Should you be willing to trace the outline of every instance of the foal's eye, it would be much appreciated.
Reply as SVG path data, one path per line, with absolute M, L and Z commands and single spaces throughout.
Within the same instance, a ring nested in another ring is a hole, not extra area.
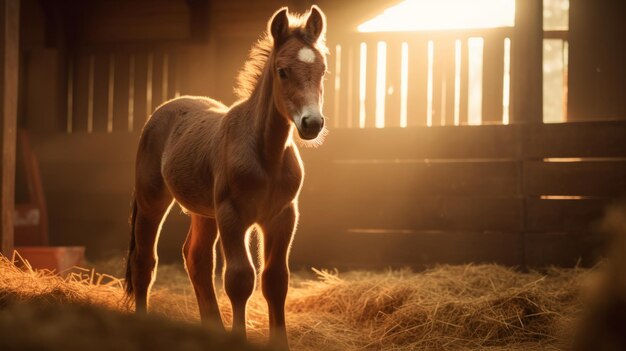
M 279 68 L 277 71 L 281 79 L 285 79 L 287 78 L 287 74 L 285 69 L 283 68 Z

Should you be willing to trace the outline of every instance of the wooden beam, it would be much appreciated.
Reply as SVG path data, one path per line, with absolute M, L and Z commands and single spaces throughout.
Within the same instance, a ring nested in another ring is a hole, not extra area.
M 16 129 L 18 94 L 19 48 L 19 0 L 0 0 L 1 14 L 0 23 L 2 55 L 2 65 L 0 69 L 2 94 L 1 98 L 2 110 L 2 161 L 0 205 L 1 219 L 1 230 L 0 234 L 1 252 L 6 256 L 11 257 L 13 251 L 14 233 L 14 196 L 16 145 Z
M 543 0 L 516 1 L 516 12 L 514 36 L 512 42 L 512 54 L 511 58 L 512 72 L 512 97 L 511 101 L 512 107 L 511 121 L 515 123 L 525 122 L 530 123 L 542 123 L 543 119 L 542 112 L 543 104 L 542 97 L 543 91 L 542 87 L 543 79 L 542 69 L 543 27 Z
M 616 1 L 576 0 L 571 2 L 570 14 L 569 55 L 568 121 L 613 120 L 626 120 L 626 103 L 624 98 L 626 87 L 626 71 L 623 66 L 626 61 L 626 22 L 622 21 L 626 10 L 626 1 Z

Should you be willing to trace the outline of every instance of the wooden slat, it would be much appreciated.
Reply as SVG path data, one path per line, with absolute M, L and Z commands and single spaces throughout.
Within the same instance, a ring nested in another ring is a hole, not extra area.
M 525 252 L 524 257 L 527 266 L 532 267 L 558 266 L 565 267 L 573 267 L 578 265 L 587 266 L 593 266 L 601 256 L 605 254 L 606 236 L 597 233 L 581 232 L 548 232 L 546 233 L 529 233 L 525 234 Z
M 542 113 L 543 100 L 542 93 L 543 72 L 542 67 L 543 54 L 543 11 L 542 0 L 527 0 L 523 1 L 516 1 L 515 22 L 514 34 L 512 42 L 511 65 L 511 80 L 512 84 L 511 99 L 511 122 L 527 122 L 533 124 L 539 124 L 543 122 Z
M 377 62 L 377 56 L 378 50 L 376 41 L 368 41 L 367 44 L 366 88 L 365 107 L 365 128 L 371 128 L 375 127 L 376 115 L 376 106 Z
M 147 81 L 148 71 L 148 54 L 146 52 L 142 52 L 134 54 L 134 83 L 135 81 L 134 90 L 134 114 L 133 131 L 141 131 L 149 115 L 152 111 L 148 112 L 148 109 L 146 101 Z
M 302 211 L 316 218 L 320 218 L 333 224 L 334 231 L 341 232 L 352 228 L 410 230 L 456 230 L 479 231 L 521 231 L 522 213 L 522 200 L 511 198 L 471 198 L 463 196 L 454 197 L 428 196 L 414 196 L 409 190 L 402 196 L 385 196 L 384 190 L 372 189 L 355 192 L 348 189 L 340 188 L 333 191 L 319 191 L 314 194 L 302 195 L 301 202 Z
M 115 55 L 115 70 L 113 96 L 113 132 L 129 132 L 129 95 L 130 73 L 130 54 L 125 53 Z
M 139 137 L 139 131 L 134 133 L 114 133 L 109 135 L 101 134 L 86 135 L 84 134 L 58 135 L 40 140 L 33 140 L 33 147 L 41 162 L 49 165 L 74 163 L 73 164 L 87 163 L 90 164 L 102 162 L 134 163 Z
M 74 58 L 73 62 L 75 66 L 73 71 L 74 75 L 73 86 L 74 90 L 73 97 L 73 118 L 72 129 L 73 133 L 83 133 L 87 132 L 87 125 L 89 102 L 89 64 L 91 54 L 77 54 Z
M 386 74 L 386 85 L 387 89 L 385 105 L 385 127 L 400 127 L 401 79 L 401 42 L 397 41 L 387 41 Z
M 302 154 L 311 159 L 315 158 L 340 160 L 351 159 L 404 159 L 427 158 L 514 158 L 519 156 L 521 132 L 519 126 L 511 125 L 507 126 L 470 126 L 429 128 L 423 127 L 402 129 L 364 130 L 337 130 L 331 131 L 322 147 L 312 150 L 302 149 Z
M 440 106 L 442 124 L 450 126 L 454 125 L 454 107 L 455 91 L 454 87 L 455 71 L 455 40 L 451 38 L 441 44 L 445 45 L 443 52 L 443 62 L 442 67 L 443 71 L 442 82 L 442 94 L 445 92 L 445 99 L 442 95 L 441 107 Z
M 349 63 L 346 79 L 347 84 L 345 93 L 346 99 L 342 104 L 347 104 L 346 108 L 347 128 L 354 128 L 358 127 L 359 117 L 359 48 L 358 43 L 349 46 L 348 57 L 348 65 Z
M 153 62 L 152 85 L 152 105 L 150 113 L 152 113 L 165 99 L 162 92 L 163 90 L 164 77 L 163 72 L 163 62 L 165 58 L 164 53 L 165 52 L 159 51 L 153 53 Z
M 536 232 L 559 231 L 565 232 L 570 231 L 580 231 L 582 232 L 591 230 L 598 224 L 602 217 L 606 208 L 611 202 L 605 199 L 581 199 L 577 200 L 561 199 L 548 199 L 530 198 L 526 200 L 526 212 L 527 230 L 531 232 Z
M 409 40 L 409 69 L 408 80 L 407 103 L 407 126 L 412 127 L 422 125 L 426 125 L 426 84 L 428 73 L 428 63 L 426 53 L 426 41 L 419 41 Z
M 108 93 L 109 69 L 111 54 L 99 53 L 94 56 L 94 79 L 93 84 L 94 88 L 93 103 L 93 133 L 103 133 L 107 131 L 108 105 Z
M 482 94 L 483 114 L 483 123 L 502 123 L 503 103 L 502 105 L 503 91 L 504 61 L 504 38 L 492 36 L 490 37 L 485 37 L 483 55 L 483 90 Z
M 115 193 L 122 193 L 131 194 L 134 186 L 134 163 L 129 162 L 123 163 L 104 162 L 98 165 L 94 162 L 89 164 L 81 163 L 49 163 L 43 164 L 45 172 L 42 174 L 46 191 L 50 194 L 58 193 L 59 194 L 93 194 L 106 197 Z
M 372 192 L 382 197 L 411 196 L 457 196 L 480 197 L 519 197 L 519 163 L 512 161 L 453 161 L 439 160 L 429 161 L 417 160 L 413 162 L 390 162 L 362 163 L 337 163 L 325 166 L 314 164 L 306 164 L 312 170 L 306 174 L 316 178 L 307 179 L 308 185 L 317 184 L 323 184 L 345 196 L 356 195 L 361 192 Z
M 548 124 L 533 126 L 528 126 L 527 137 L 525 143 L 524 153 L 527 158 L 560 157 L 626 157 L 626 121 L 606 121 L 604 122 L 581 122 L 558 124 Z
M 468 99 L 469 87 L 468 83 L 469 71 L 469 58 L 468 41 L 464 39 L 461 43 L 461 52 L 460 93 L 460 105 L 459 107 L 460 111 L 459 113 L 460 125 L 467 124 L 468 120 Z
M 431 232 L 397 233 L 392 232 L 366 233 L 361 232 L 335 233 L 316 223 L 308 222 L 304 213 L 292 247 L 291 267 L 318 267 L 348 269 L 379 269 L 383 267 L 410 267 L 421 268 L 438 263 L 457 264 L 482 262 L 510 265 L 522 265 L 521 236 L 516 233 L 484 232 Z M 327 244 L 332 240 L 332 245 Z
M 427 93 L 428 64 L 427 53 L 427 41 L 423 40 L 421 41 L 411 40 L 409 43 L 409 71 L 407 111 L 407 126 L 422 126 L 426 125 Z
M 570 195 L 589 196 L 618 197 L 626 194 L 626 159 L 619 161 L 596 161 L 574 162 L 551 162 L 531 161 L 524 163 L 524 184 L 525 193 L 530 196 L 551 195 Z

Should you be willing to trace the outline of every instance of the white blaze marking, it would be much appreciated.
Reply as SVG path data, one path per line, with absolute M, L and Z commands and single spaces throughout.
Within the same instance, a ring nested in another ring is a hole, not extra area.
M 315 62 L 316 56 L 315 58 L 315 54 L 312 49 L 311 49 L 307 47 L 303 47 L 298 53 L 298 59 L 303 62 L 310 63 L 311 63 Z

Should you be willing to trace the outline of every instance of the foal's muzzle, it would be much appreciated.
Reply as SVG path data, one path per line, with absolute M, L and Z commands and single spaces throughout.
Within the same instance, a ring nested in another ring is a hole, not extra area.
M 322 130 L 324 126 L 324 117 L 318 116 L 303 116 L 301 119 L 299 124 L 297 124 L 297 127 L 300 137 L 305 140 L 311 140 L 316 138 Z

